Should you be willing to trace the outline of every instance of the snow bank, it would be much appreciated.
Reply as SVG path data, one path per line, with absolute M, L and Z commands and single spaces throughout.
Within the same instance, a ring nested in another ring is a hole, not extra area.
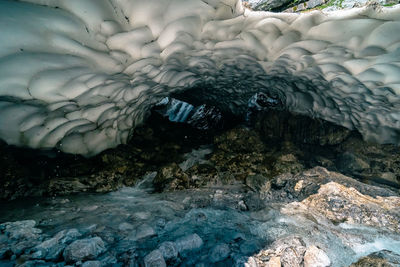
M 0 1 L 0 137 L 10 144 L 40 148 L 58 148 L 65 152 L 92 155 L 127 141 L 134 126 L 142 122 L 151 106 L 170 94 L 188 91 L 193 98 L 236 113 L 245 113 L 248 101 L 255 93 L 272 91 L 284 96 L 288 110 L 327 120 L 361 132 L 366 139 L 384 143 L 400 143 L 400 21 L 400 7 L 378 9 L 371 7 L 323 14 L 317 11 L 304 14 L 277 14 L 244 10 L 240 1 L 228 0 L 32 0 L 22 2 Z

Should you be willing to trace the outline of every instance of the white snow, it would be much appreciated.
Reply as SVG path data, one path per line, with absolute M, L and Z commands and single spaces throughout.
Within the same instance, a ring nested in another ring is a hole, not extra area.
M 224 110 L 244 114 L 249 99 L 256 93 L 271 90 L 278 91 L 284 96 L 289 110 L 327 120 L 361 132 L 365 139 L 382 143 L 400 143 L 400 34 L 400 6 L 378 9 L 370 7 L 325 13 L 318 11 L 300 14 L 257 12 L 243 9 L 241 1 L 231 0 L 117 0 L 47 0 L 9 1 L 0 1 L 0 138 L 11 144 L 39 148 L 59 147 L 62 151 L 90 156 L 126 141 L 134 126 L 142 122 L 151 107 L 164 97 L 174 92 L 203 87 L 200 91 L 191 90 L 194 99 L 205 102 L 210 101 Z

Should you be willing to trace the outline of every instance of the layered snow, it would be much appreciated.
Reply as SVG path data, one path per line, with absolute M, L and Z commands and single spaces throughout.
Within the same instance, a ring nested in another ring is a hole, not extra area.
M 134 127 L 145 119 L 151 107 L 167 96 L 184 92 L 197 101 L 217 106 L 222 110 L 245 114 L 249 99 L 258 92 L 282 96 L 289 110 L 330 121 L 348 128 L 359 130 L 367 140 L 383 143 L 400 143 L 400 25 L 400 7 L 377 9 L 372 7 L 327 13 L 316 11 L 304 14 L 281 14 L 244 10 L 240 1 L 230 0 L 46 0 L 11 1 L 3 0 L 0 5 L 0 138 L 11 144 L 36 148 L 57 148 L 65 152 L 90 156 L 127 141 Z

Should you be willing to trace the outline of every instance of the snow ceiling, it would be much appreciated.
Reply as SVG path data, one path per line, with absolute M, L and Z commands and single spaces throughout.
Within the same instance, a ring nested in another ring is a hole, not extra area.
M 65 152 L 90 156 L 127 141 L 133 128 L 144 120 L 152 106 L 166 96 L 185 92 L 195 100 L 216 105 L 223 110 L 238 114 L 245 112 L 249 98 L 257 92 L 266 92 L 281 96 L 289 110 L 330 121 L 361 132 L 365 139 L 385 143 L 400 143 L 400 7 L 382 8 L 370 7 L 324 14 L 318 11 L 301 14 L 254 12 L 243 9 L 240 1 L 230 0 L 46 0 L 13 1 L 1 0 L 0 5 L 0 138 L 11 144 L 36 148 L 57 148 Z

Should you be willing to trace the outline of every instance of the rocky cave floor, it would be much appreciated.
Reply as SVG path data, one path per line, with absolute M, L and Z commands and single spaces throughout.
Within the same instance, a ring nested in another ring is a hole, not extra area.
M 400 266 L 400 199 L 399 195 L 400 151 L 396 146 L 365 143 L 358 134 L 329 123 L 283 112 L 270 112 L 258 114 L 252 127 L 237 125 L 217 131 L 201 132 L 186 125 L 169 122 L 154 113 L 146 124 L 136 129 L 131 142 L 88 159 L 81 157 L 61 154 L 54 151 L 40 152 L 1 145 L 0 179 L 0 266 L 243 266 Z

